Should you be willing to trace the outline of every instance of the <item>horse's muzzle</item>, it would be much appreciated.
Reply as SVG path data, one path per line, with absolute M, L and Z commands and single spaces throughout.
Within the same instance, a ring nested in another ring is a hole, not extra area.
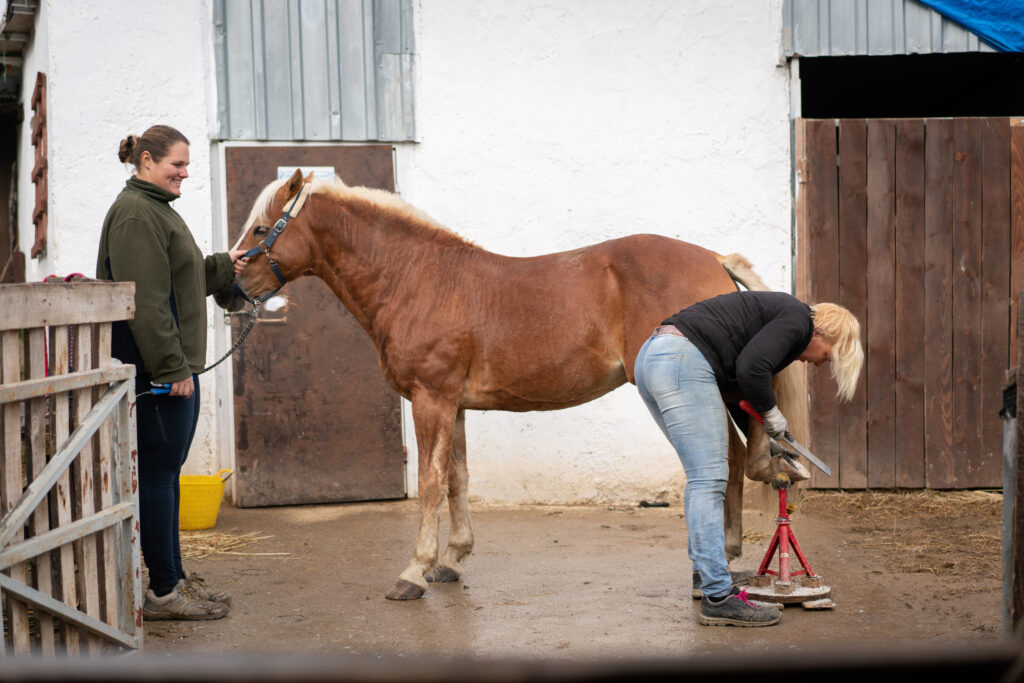
M 217 304 L 229 312 L 237 312 L 242 310 L 246 304 L 246 298 L 234 282 L 214 293 L 214 299 Z

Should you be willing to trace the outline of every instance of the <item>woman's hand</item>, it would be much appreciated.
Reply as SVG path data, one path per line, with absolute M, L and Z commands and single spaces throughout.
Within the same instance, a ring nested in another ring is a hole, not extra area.
M 243 256 L 247 251 L 239 249 L 240 250 L 231 250 L 228 252 L 233 264 L 234 271 L 236 276 L 241 274 L 244 270 L 248 262 L 248 258 Z
M 176 396 L 188 399 L 194 392 L 194 385 L 192 376 L 187 378 L 187 379 L 172 383 L 170 389 L 169 396 Z

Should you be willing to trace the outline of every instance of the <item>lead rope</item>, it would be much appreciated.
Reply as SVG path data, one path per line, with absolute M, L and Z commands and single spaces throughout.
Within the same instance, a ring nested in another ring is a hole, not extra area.
M 260 302 L 254 302 L 251 308 L 247 314 L 249 318 L 249 322 L 247 326 L 241 333 L 229 351 L 217 361 L 200 372 L 195 374 L 200 375 L 211 370 L 232 355 L 244 341 L 253 328 L 255 323 L 258 318 Z M 169 390 L 170 384 L 164 385 L 154 385 L 156 388 L 136 394 L 136 398 L 148 395 L 152 395 L 156 392 L 164 396 Z M 156 389 L 160 389 L 159 393 Z
M 233 345 L 226 354 L 213 364 L 209 366 L 198 374 L 203 374 L 208 372 L 228 358 L 244 341 L 253 328 L 259 314 L 260 302 L 256 301 L 252 305 L 248 313 L 249 321 L 247 326 L 241 333 Z

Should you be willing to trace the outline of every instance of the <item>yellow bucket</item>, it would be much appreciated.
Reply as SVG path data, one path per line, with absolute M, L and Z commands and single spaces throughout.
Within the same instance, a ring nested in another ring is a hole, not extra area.
M 179 529 L 184 530 L 199 530 L 212 528 L 216 522 L 224 489 L 224 483 L 233 474 L 231 469 L 222 469 L 215 475 L 180 475 Z

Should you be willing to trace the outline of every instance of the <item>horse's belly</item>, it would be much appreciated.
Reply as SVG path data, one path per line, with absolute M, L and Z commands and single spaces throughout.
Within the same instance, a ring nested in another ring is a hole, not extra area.
M 462 406 L 469 409 L 518 411 L 553 410 L 571 407 L 596 399 L 626 382 L 626 375 L 621 363 L 603 368 L 559 368 L 544 372 L 537 372 L 521 378 L 503 381 L 488 373 L 476 378 L 471 376 L 463 395 Z

